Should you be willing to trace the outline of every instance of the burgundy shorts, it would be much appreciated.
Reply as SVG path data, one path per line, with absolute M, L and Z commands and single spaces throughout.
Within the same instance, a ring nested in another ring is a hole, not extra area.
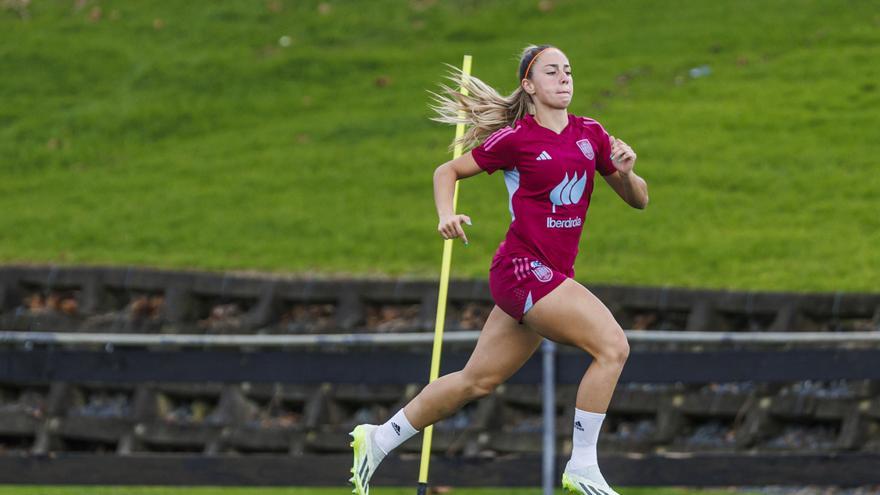
M 496 254 L 493 258 L 490 269 L 489 280 L 490 291 L 495 302 L 498 306 L 521 324 L 523 316 L 535 303 L 562 283 L 567 277 L 562 273 L 547 266 L 539 260 L 528 255 L 500 255 Z

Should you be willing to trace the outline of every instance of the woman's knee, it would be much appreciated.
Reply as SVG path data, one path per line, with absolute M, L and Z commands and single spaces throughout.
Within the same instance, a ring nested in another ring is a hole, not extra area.
M 500 385 L 501 381 L 492 376 L 480 376 L 469 373 L 463 369 L 462 376 L 467 397 L 472 400 L 481 398 L 489 395 Z
M 593 357 L 598 361 L 607 364 L 619 366 L 623 366 L 629 357 L 630 347 L 625 334 L 618 325 L 608 331 L 610 337 L 602 339 L 593 351 Z
M 600 351 L 600 358 L 612 364 L 623 366 L 628 358 L 630 351 L 630 347 L 628 341 L 624 332 L 618 327 L 614 337 L 607 342 Z
M 614 354 L 613 358 L 620 364 L 623 365 L 627 360 L 629 356 L 630 352 L 630 346 L 627 338 L 625 334 L 621 328 L 619 332 L 619 337 L 614 347 Z

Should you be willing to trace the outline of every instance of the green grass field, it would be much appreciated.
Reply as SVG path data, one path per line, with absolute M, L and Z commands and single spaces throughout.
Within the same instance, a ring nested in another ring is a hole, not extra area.
M 436 89 L 447 63 L 459 65 L 464 52 L 474 55 L 474 74 L 507 94 L 515 88 L 516 53 L 528 42 L 552 42 L 567 52 L 576 77 L 572 113 L 593 116 L 640 154 L 635 170 L 649 182 L 651 202 L 645 212 L 627 208 L 600 179 L 586 224 L 576 269 L 581 282 L 761 289 L 877 291 L 880 277 L 880 174 L 878 129 L 880 16 L 873 1 L 773 1 L 628 0 L 611 4 L 568 1 L 429 1 L 324 2 L 283 0 L 211 2 L 88 0 L 31 2 L 26 20 L 4 2 L 0 23 L 0 262 L 136 265 L 224 270 L 241 269 L 335 276 L 438 276 L 441 250 L 431 184 L 432 169 L 447 160 L 453 129 L 429 121 L 427 89 Z M 459 210 L 473 217 L 469 247 L 456 246 L 453 277 L 486 277 L 491 256 L 510 222 L 501 176 L 483 174 L 462 183 Z M 692 79 L 687 70 L 704 64 L 712 68 L 709 76 Z
M 248 488 L 202 487 L 197 488 L 183 487 L 90 487 L 18 486 L 0 486 L 0 495 L 81 495 L 85 490 L 91 495 L 261 495 L 334 495 L 350 492 L 342 488 Z M 622 495 L 722 495 L 726 494 L 749 495 L 747 492 L 733 491 L 662 488 L 624 488 L 619 490 Z M 508 488 L 486 489 L 461 489 L 457 488 L 445 493 L 453 495 L 539 495 L 543 492 L 539 488 L 531 489 L 514 489 Z M 375 495 L 411 495 L 416 488 L 391 488 L 371 487 L 371 493 Z M 557 490 L 557 494 L 562 495 L 567 492 Z

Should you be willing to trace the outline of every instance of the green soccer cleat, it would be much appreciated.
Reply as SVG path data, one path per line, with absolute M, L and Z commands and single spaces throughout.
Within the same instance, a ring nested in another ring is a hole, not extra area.
M 369 495 L 369 481 L 382 459 L 377 453 L 378 449 L 373 440 L 373 432 L 379 427 L 375 425 L 363 424 L 356 426 L 350 434 L 354 439 L 350 444 L 353 449 L 353 465 L 351 470 L 352 476 L 349 480 L 354 486 L 352 493 L 359 495 Z
M 598 469 L 598 466 L 591 466 L 586 473 L 577 473 L 567 470 L 563 473 L 562 480 L 563 488 L 577 494 L 584 495 L 619 495 L 619 493 L 612 489 L 605 481 Z

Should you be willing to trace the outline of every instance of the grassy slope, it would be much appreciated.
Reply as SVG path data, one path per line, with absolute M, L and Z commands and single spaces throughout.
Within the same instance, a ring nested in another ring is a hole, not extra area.
M 207 487 L 93 487 L 89 486 L 88 493 L 92 495 L 170 495 L 174 494 L 199 495 L 326 495 L 348 493 L 340 488 L 249 488 Z M 83 493 L 83 487 L 14 486 L 0 486 L 0 495 L 79 495 Z M 623 488 L 619 490 L 622 495 L 731 495 L 732 491 L 666 488 Z M 542 492 L 539 488 L 531 489 L 463 489 L 455 488 L 449 495 L 538 495 Z M 410 495 L 415 488 L 387 488 L 375 487 L 370 490 L 376 495 Z M 560 489 L 555 492 L 561 495 L 568 493 Z M 734 492 L 738 495 L 749 495 L 744 492 Z
M 444 62 L 459 65 L 463 52 L 474 54 L 474 73 L 506 94 L 515 87 L 515 54 L 526 42 L 554 42 L 569 54 L 576 80 L 572 112 L 595 117 L 640 154 L 636 170 L 650 182 L 651 205 L 644 211 L 629 210 L 603 183 L 597 185 L 576 268 L 581 282 L 800 290 L 877 290 L 880 277 L 880 218 L 876 209 L 880 188 L 877 44 L 880 40 L 880 20 L 871 1 L 626 1 L 611 7 L 595 2 L 557 1 L 551 12 L 539 12 L 535 2 L 412 1 L 328 2 L 330 12 L 320 13 L 316 2 L 282 1 L 278 14 L 261 2 L 92 1 L 78 12 L 71 2 L 34 2 L 28 22 L 0 10 L 0 253 L 0 262 L 99 263 L 339 274 L 437 276 L 441 252 L 431 189 L 431 171 L 447 158 L 452 129 L 430 122 L 426 91 L 442 78 Z M 470 248 L 456 247 L 453 275 L 483 277 L 509 219 L 501 177 L 481 175 L 462 183 L 460 209 L 473 217 Z M 711 76 L 687 79 L 689 67 L 710 64 Z M 101 20 L 89 21 L 90 10 L 101 7 Z M 291 47 L 278 46 L 282 35 L 292 37 Z

